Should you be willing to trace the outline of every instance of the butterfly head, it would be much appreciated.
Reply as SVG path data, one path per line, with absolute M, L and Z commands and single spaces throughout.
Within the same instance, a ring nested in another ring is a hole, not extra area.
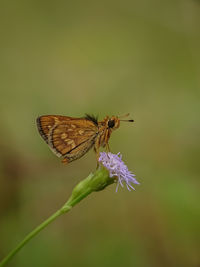
M 118 117 L 114 116 L 113 116 L 107 119 L 107 128 L 114 130 L 118 128 L 119 128 L 120 124 L 120 121 Z
M 125 117 L 129 115 L 130 114 L 126 114 L 126 115 L 118 117 L 117 116 L 113 116 L 107 119 L 107 128 L 114 130 L 118 128 L 119 128 L 120 124 L 120 121 L 133 122 L 135 121 L 131 119 L 132 120 L 123 120 L 119 118 L 124 117 Z

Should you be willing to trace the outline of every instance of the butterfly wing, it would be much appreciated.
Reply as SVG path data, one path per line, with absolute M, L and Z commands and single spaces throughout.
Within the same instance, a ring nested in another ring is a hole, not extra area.
M 64 161 L 70 162 L 83 156 L 93 145 L 98 134 L 98 129 L 96 125 L 91 121 L 87 119 L 83 118 L 77 119 L 79 118 L 74 118 L 62 116 L 42 116 L 37 119 L 38 130 L 43 138 L 47 143 L 53 152 L 59 157 L 63 157 L 67 160 Z
M 54 127 L 60 123 L 60 122 L 65 121 L 67 122 L 68 121 L 72 119 L 74 119 L 73 118 L 65 116 L 51 115 L 47 115 L 45 116 L 41 116 L 37 118 L 37 124 L 38 130 L 40 134 L 45 141 L 47 143 L 48 143 L 48 139 L 49 133 L 52 129 Z

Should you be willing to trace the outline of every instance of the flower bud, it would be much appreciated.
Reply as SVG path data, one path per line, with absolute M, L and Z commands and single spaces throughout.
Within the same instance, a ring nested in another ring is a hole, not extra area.
M 114 177 L 112 178 L 109 177 L 109 172 L 106 168 L 102 167 L 101 167 L 98 169 L 93 173 L 92 173 L 86 178 L 76 185 L 72 192 L 71 196 L 67 202 L 64 206 L 70 207 L 68 206 L 71 206 L 72 207 L 92 192 L 97 191 L 103 190 L 104 188 L 113 183 L 114 183 L 115 179 Z

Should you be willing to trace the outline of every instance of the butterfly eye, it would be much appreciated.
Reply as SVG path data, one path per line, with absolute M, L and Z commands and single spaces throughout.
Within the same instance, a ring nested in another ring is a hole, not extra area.
M 113 120 L 109 120 L 108 122 L 108 126 L 109 128 L 113 128 L 115 125 L 115 121 Z

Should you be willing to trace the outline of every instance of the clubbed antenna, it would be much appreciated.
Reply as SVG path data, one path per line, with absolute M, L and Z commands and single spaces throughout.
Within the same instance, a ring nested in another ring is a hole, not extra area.
M 131 114 L 128 113 L 127 114 L 119 116 L 117 117 L 121 120 L 120 121 L 130 122 L 134 122 L 134 120 L 133 119 L 125 120 L 120 119 L 126 117 L 127 117 Z

